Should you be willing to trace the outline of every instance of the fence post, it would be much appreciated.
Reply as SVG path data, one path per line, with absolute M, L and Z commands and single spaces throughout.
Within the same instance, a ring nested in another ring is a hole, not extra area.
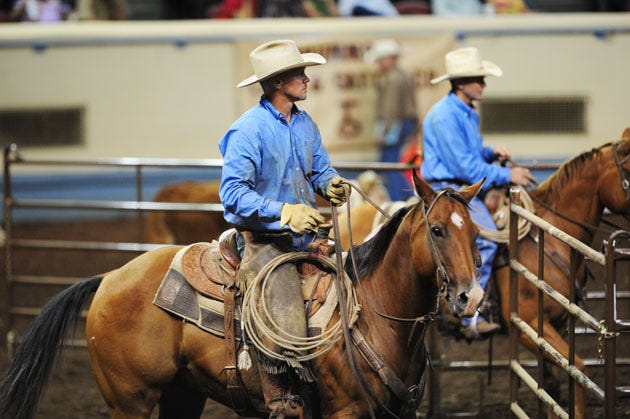
M 7 352 L 7 357 L 11 359 L 13 348 L 13 327 L 10 312 L 12 288 L 11 284 L 12 280 L 12 224 L 11 213 L 12 195 L 10 173 L 10 167 L 11 161 L 15 156 L 18 148 L 14 143 L 4 147 L 4 165 L 3 169 L 4 181 L 3 185 L 4 199 L 4 224 L 5 236 L 4 241 L 5 263 L 5 276 L 0 275 L 0 333 L 0 344 L 5 345 Z
M 509 224 L 509 255 L 510 265 L 512 260 L 518 260 L 518 215 L 510 210 Z M 517 312 L 518 282 L 518 273 L 510 267 L 509 305 L 510 318 L 515 311 Z M 518 334 L 515 326 L 510 319 L 508 324 L 509 338 L 509 364 L 518 360 Z M 510 404 L 510 408 L 517 402 L 518 390 L 518 377 L 510 367 L 510 380 L 509 384 Z M 520 205 L 520 194 L 518 188 L 510 188 L 510 206 L 512 203 Z

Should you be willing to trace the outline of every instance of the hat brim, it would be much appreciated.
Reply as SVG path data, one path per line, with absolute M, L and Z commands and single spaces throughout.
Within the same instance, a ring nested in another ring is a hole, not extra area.
M 478 70 L 453 74 L 444 74 L 435 78 L 430 81 L 431 84 L 437 84 L 446 80 L 449 80 L 466 77 L 492 76 L 497 77 L 501 77 L 503 73 L 500 67 L 490 61 L 482 60 L 482 68 Z
M 245 87 L 258 82 L 265 80 L 278 74 L 292 69 L 297 68 L 319 65 L 326 64 L 326 59 L 322 55 L 315 53 L 304 53 L 300 55 L 302 56 L 303 61 L 279 68 L 268 74 L 262 75 L 258 75 L 254 74 L 243 80 L 239 83 L 237 85 L 238 88 Z
M 374 64 L 380 59 L 388 57 L 396 57 L 400 56 L 400 50 L 396 51 L 392 50 L 386 52 L 370 50 L 364 54 L 364 61 L 369 64 Z

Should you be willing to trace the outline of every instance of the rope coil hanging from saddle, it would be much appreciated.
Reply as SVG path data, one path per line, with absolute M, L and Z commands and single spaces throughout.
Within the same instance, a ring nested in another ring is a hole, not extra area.
M 258 274 L 245 294 L 242 311 L 242 320 L 244 327 L 251 342 L 260 352 L 273 359 L 287 361 L 287 356 L 277 352 L 262 340 L 260 336 L 264 336 L 272 343 L 283 349 L 301 354 L 294 358 L 301 362 L 313 359 L 324 353 L 329 349 L 343 336 L 343 326 L 340 319 L 331 327 L 314 336 L 304 337 L 294 336 L 281 329 L 272 318 L 264 296 L 268 281 L 272 272 L 283 264 L 307 261 L 311 262 L 315 260 L 333 272 L 337 272 L 339 268 L 331 258 L 320 255 L 311 256 L 306 252 L 293 252 L 278 256 L 269 262 Z M 349 317 L 352 325 L 356 321 L 360 308 L 355 295 L 350 278 L 343 274 L 343 286 L 348 296 L 345 310 Z

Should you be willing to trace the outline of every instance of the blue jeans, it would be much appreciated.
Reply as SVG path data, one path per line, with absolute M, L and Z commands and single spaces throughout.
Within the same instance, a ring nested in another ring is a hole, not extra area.
M 487 284 L 490 278 L 492 271 L 493 261 L 498 248 L 498 244 L 490 240 L 478 236 L 476 241 L 480 254 L 482 263 L 477 272 L 480 285 L 485 290 Z M 487 229 L 496 231 L 497 228 L 491 215 L 484 202 L 478 197 L 474 197 L 469 204 L 469 209 L 470 215 L 474 222 Z M 459 190 L 459 185 L 444 181 L 432 182 L 431 185 L 435 190 L 451 187 L 456 190 Z M 461 320 L 463 325 L 467 325 L 471 322 L 469 318 L 465 318 Z M 479 319 L 483 318 L 479 315 Z

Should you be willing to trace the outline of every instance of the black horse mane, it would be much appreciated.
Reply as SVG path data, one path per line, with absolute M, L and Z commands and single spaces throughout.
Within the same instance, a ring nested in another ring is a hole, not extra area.
M 609 142 L 585 152 L 562 164 L 559 169 L 537 188 L 532 192 L 536 197 L 545 202 L 555 201 L 557 199 L 559 192 L 563 190 L 567 183 L 571 181 L 575 176 L 579 174 L 585 162 L 590 161 L 597 156 L 601 154 L 602 149 L 613 144 Z
M 405 215 L 415 206 L 413 205 L 404 207 L 395 212 L 390 220 L 385 223 L 375 236 L 366 242 L 353 247 L 354 256 L 357 264 L 358 276 L 362 278 L 371 274 L 382 261 L 382 257 L 388 248 Z M 355 274 L 354 267 L 349 257 L 346 266 L 346 271 L 351 278 L 355 278 Z M 422 205 L 421 203 L 415 205 Z
M 424 204 L 421 202 L 416 204 L 404 207 L 394 213 L 391 219 L 385 223 L 375 236 L 366 242 L 353 247 L 354 256 L 357 264 L 357 273 L 360 278 L 366 277 L 373 273 L 376 268 L 382 262 L 382 257 L 388 248 L 404 217 L 412 210 Z M 468 203 L 458 192 L 448 186 L 444 191 L 445 195 L 459 202 L 468 208 Z M 346 271 L 351 278 L 355 278 L 355 274 L 354 267 L 349 257 L 346 266 Z

